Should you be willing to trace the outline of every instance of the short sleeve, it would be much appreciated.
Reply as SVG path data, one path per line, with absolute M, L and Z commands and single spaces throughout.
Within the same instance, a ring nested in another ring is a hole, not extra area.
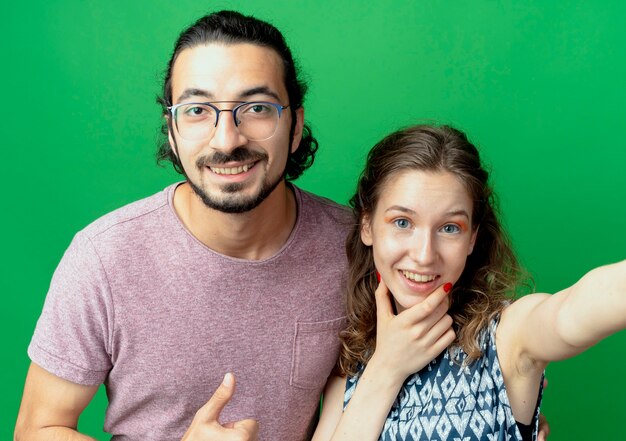
M 78 384 L 93 385 L 103 383 L 112 366 L 110 345 L 113 326 L 113 307 L 109 288 L 103 267 L 91 241 L 82 233 L 78 233 L 65 253 L 53 276 L 43 309 L 28 349 L 28 354 L 32 361 L 46 370 L 64 379 Z

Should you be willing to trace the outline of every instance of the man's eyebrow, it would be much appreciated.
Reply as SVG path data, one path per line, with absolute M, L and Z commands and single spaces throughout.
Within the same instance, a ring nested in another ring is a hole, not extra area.
M 248 98 L 252 96 L 261 94 L 262 95 L 266 95 L 271 97 L 275 99 L 280 102 L 280 98 L 277 93 L 272 90 L 266 86 L 258 86 L 260 87 L 255 87 L 244 91 L 240 96 L 243 98 Z
M 194 96 L 198 96 L 205 97 L 210 100 L 211 99 L 213 99 L 213 95 L 209 92 L 201 89 L 191 88 L 183 91 L 183 92 L 178 98 L 177 102 L 180 102 L 190 97 Z
M 255 95 L 265 95 L 273 98 L 280 103 L 280 98 L 277 93 L 272 90 L 266 86 L 260 86 L 245 90 L 238 97 L 245 99 Z M 203 97 L 210 101 L 211 100 L 215 100 L 215 97 L 212 93 L 205 90 L 195 88 L 191 88 L 183 91 L 183 92 L 178 98 L 177 102 L 181 102 L 191 97 Z

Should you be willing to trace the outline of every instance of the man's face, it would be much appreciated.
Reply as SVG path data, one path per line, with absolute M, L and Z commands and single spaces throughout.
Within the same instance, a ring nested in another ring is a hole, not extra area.
M 278 185 L 282 184 L 289 151 L 295 151 L 300 141 L 303 122 L 303 109 L 297 109 L 293 139 L 289 139 L 292 120 L 290 109 L 286 109 L 279 119 L 276 131 L 272 137 L 263 141 L 251 141 L 241 134 L 234 122 L 232 112 L 222 112 L 213 134 L 206 139 L 190 141 L 181 137 L 174 124 L 170 125 L 169 140 L 184 169 L 190 185 L 208 207 L 228 213 L 239 213 L 251 210 L 260 204 Z M 283 105 L 290 104 L 284 82 L 284 68 L 279 55 L 272 49 L 250 44 L 228 44 L 212 43 L 182 50 L 175 62 L 172 72 L 172 104 L 195 102 L 238 101 L 267 101 Z M 237 103 L 221 103 L 215 105 L 221 109 L 232 109 Z

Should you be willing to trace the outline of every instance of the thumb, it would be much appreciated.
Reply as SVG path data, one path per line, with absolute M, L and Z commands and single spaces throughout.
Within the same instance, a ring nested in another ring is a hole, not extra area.
M 198 418 L 205 422 L 218 421 L 220 414 L 233 395 L 235 390 L 235 379 L 233 373 L 227 373 L 224 377 L 223 381 L 206 404 L 201 408 L 200 408 L 196 414 L 196 418 Z
M 233 428 L 248 435 L 249 439 L 256 439 L 258 433 L 259 427 L 259 423 L 255 420 L 251 419 L 247 419 L 232 423 L 232 428 Z
M 378 287 L 375 292 L 376 311 L 378 320 L 387 319 L 393 316 L 393 308 L 391 303 L 390 294 L 388 289 L 381 277 Z

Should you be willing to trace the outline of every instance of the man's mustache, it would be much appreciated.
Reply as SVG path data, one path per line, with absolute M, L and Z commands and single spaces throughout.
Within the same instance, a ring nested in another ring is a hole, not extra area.
M 199 157 L 196 161 L 196 167 L 201 168 L 211 165 L 217 165 L 232 162 L 255 162 L 268 159 L 268 155 L 264 153 L 252 151 L 245 147 L 237 147 L 229 153 L 225 153 L 218 151 L 210 155 L 204 155 Z

